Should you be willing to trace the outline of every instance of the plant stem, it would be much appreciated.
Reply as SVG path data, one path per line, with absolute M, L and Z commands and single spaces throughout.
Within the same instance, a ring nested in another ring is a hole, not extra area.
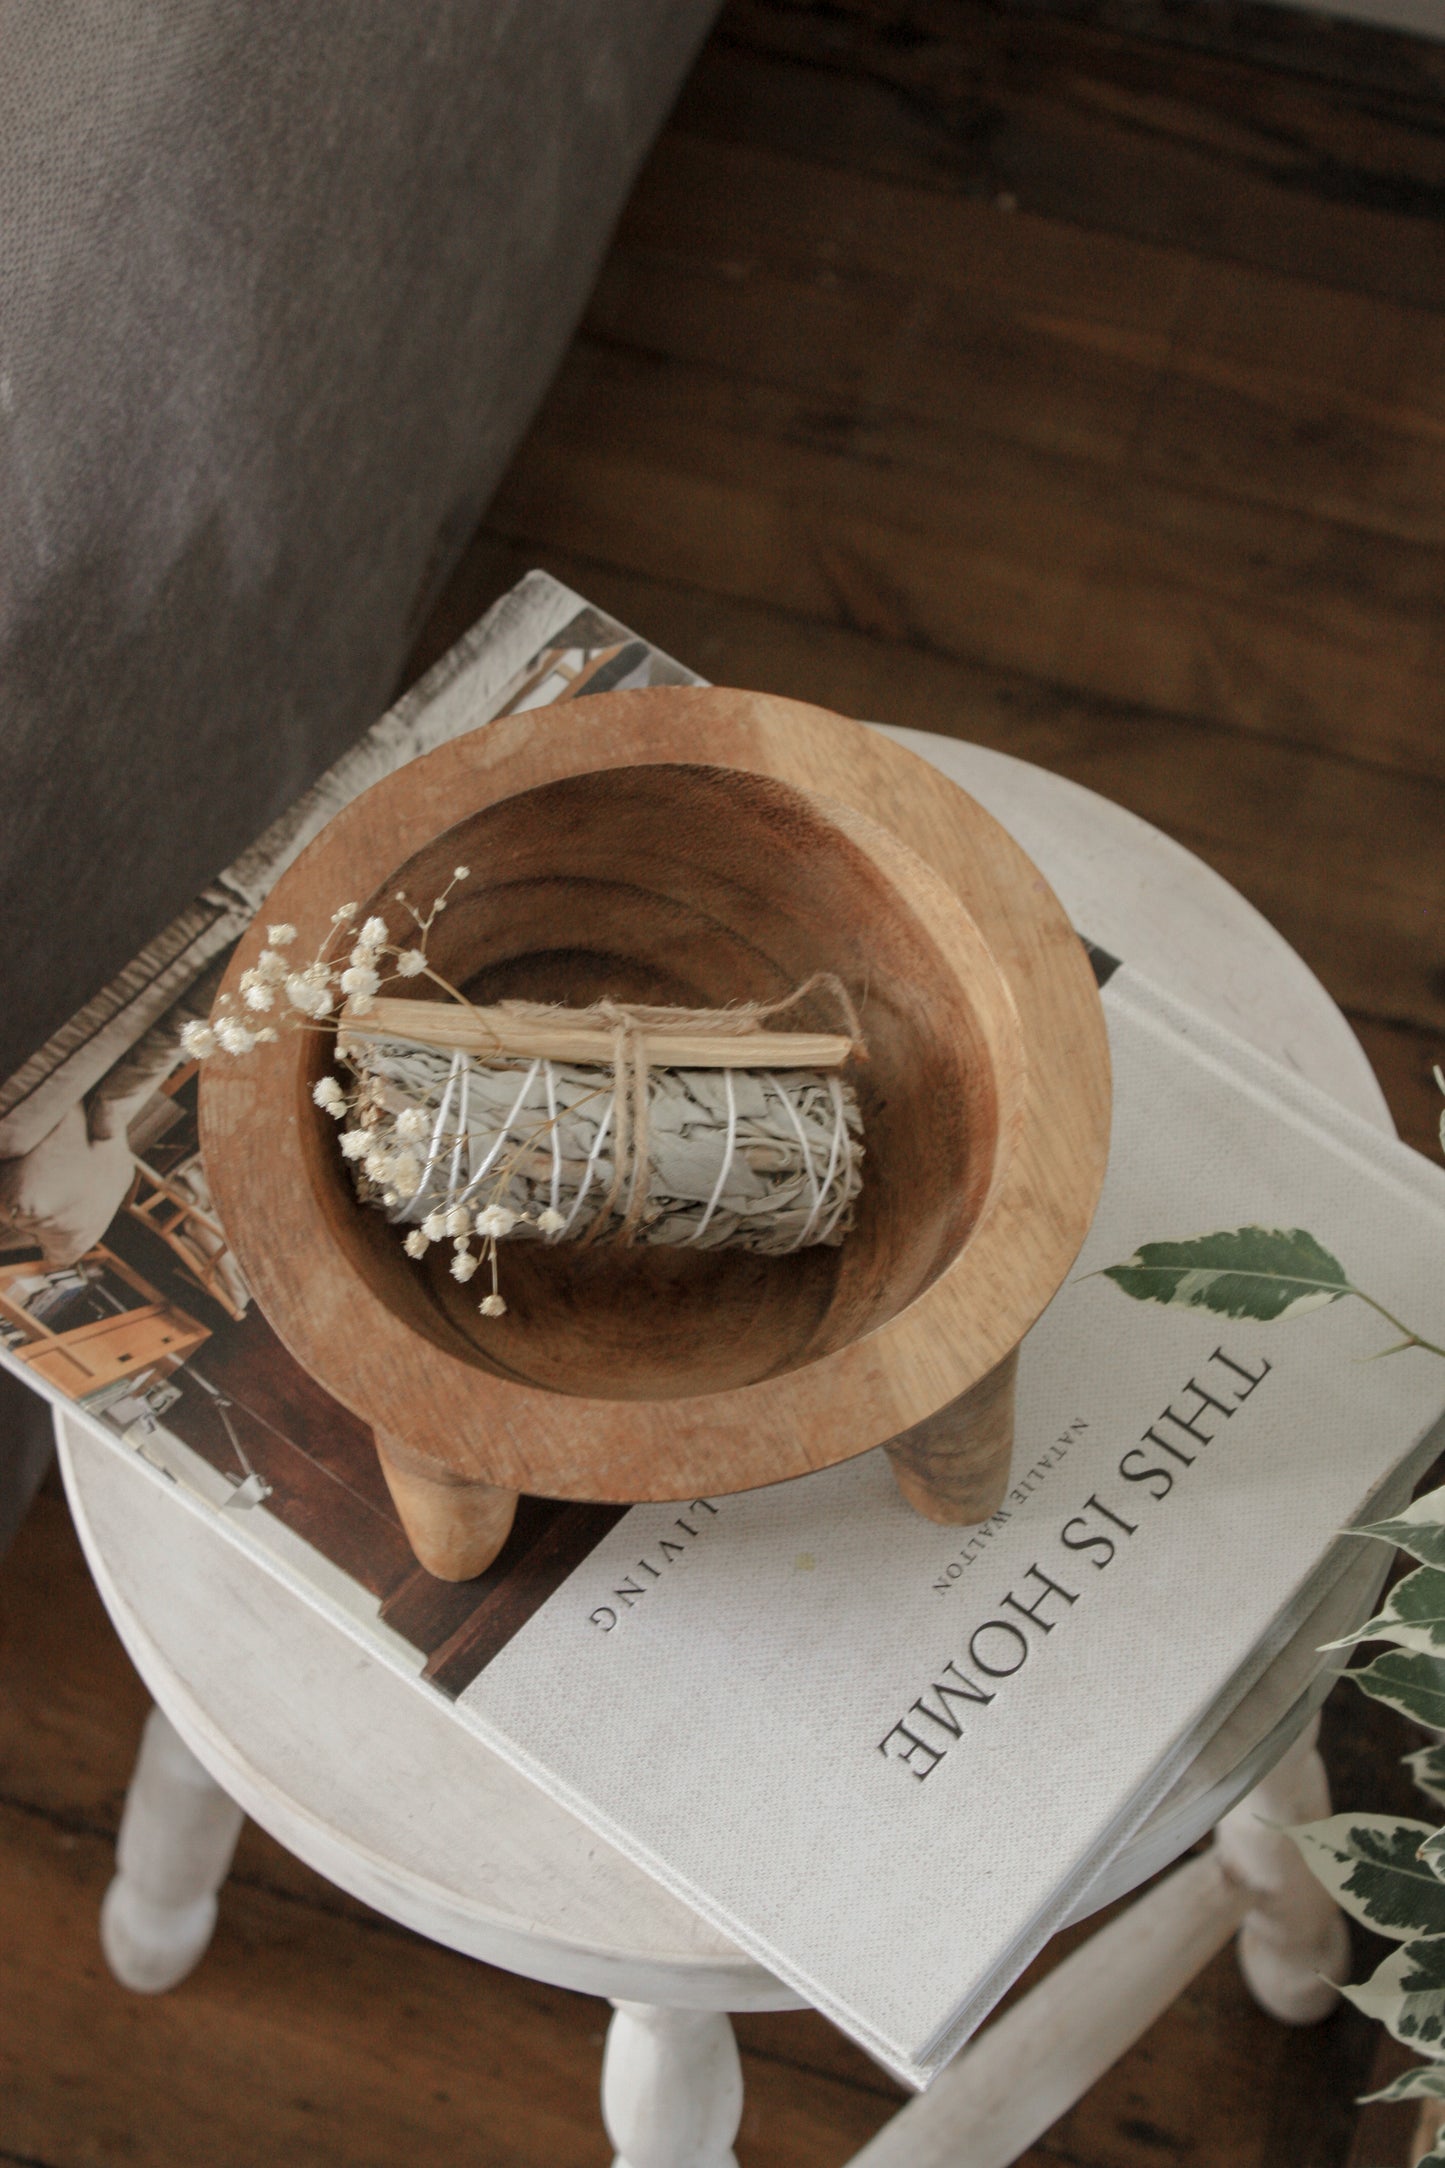
M 1401 1320 L 1371 1296 L 1352 1286 L 1349 1291 L 1365 1303 L 1404 1336 L 1398 1345 L 1382 1352 L 1389 1353 L 1399 1352 L 1410 1347 L 1417 1347 L 1445 1359 L 1445 1348 L 1426 1339 L 1414 1332 Z

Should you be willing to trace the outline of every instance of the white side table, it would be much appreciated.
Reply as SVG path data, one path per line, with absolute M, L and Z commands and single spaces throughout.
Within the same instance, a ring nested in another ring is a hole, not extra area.
M 178 1506 L 134 1517 L 129 1473 L 72 1411 L 57 1418 L 61 1460 L 77 1528 L 111 1619 L 155 1700 L 131 1786 L 101 1927 L 108 1962 L 123 1983 L 152 1992 L 178 1983 L 203 1954 L 244 1813 L 315 1869 L 382 1912 L 453 1949 L 544 1981 L 612 1998 L 616 2007 L 604 2063 L 603 2112 L 620 2168 L 729 2168 L 743 2097 L 728 2011 L 801 2008 L 791 1992 L 408 1687 Z M 1214 1827 L 1218 1838 L 1065 1960 L 856 2156 L 853 2168 L 1005 2168 L 1098 2078 L 1238 1929 L 1245 1980 L 1264 2007 L 1289 2023 L 1325 2016 L 1347 1956 L 1343 1922 L 1275 1826 L 1329 1812 L 1323 1769 L 1313 1749 L 1314 1714 L 1330 1681 L 1319 1647 L 1367 1612 L 1385 1566 L 1366 1545 L 1359 1558 L 1088 1896 L 1087 1913 L 1154 1876 Z M 1079 928 L 1388 1129 L 1384 1098 L 1349 1027 L 1305 965 L 1247 903 L 1192 856 L 1124 811 L 1071 783 L 998 754 L 913 731 L 893 731 L 993 809 L 1046 870 Z

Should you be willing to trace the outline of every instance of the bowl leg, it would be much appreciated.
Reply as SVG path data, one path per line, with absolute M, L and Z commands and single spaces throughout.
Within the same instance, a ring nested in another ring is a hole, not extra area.
M 381 1466 L 409 1542 L 421 1566 L 435 1577 L 450 1581 L 468 1580 L 481 1573 L 498 1556 L 510 1533 L 518 1501 L 518 1493 L 460 1477 L 411 1452 L 396 1439 L 377 1434 L 376 1444 Z
M 1019 1351 L 1015 1350 L 959 1398 L 886 1445 L 898 1488 L 915 1511 L 935 1522 L 972 1526 L 988 1519 L 1002 1503 L 1008 1489 L 1014 1428 L 1014 1391 Z

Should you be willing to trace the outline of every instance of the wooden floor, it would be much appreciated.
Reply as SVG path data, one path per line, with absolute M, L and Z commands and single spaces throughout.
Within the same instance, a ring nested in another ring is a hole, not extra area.
M 633 196 L 582 334 L 416 652 L 420 668 L 527 566 L 542 564 L 710 676 L 983 741 L 1055 768 L 1127 804 L 1199 852 L 1266 912 L 1311 962 L 1363 1038 L 1410 1141 L 1435 1149 L 1433 1062 L 1445 1053 L 1445 671 L 1445 51 L 1281 10 L 1183 1 L 733 0 Z M 122 1993 L 103 1972 L 94 1924 L 144 1700 L 88 1585 L 59 1498 L 45 1495 L 0 1572 L 0 2161 L 62 2167 L 604 2168 L 595 2101 L 603 2007 L 469 1964 L 367 1914 L 248 1829 L 212 1953 L 182 1990 L 151 2002 Z M 1405 2157 L 1401 2114 L 1354 2134 L 1377 2035 L 1351 2013 L 1291 2035 L 1252 2009 L 1225 1954 L 1116 2070 L 1027 2157 L 1033 2168 L 1386 2168 Z M 892 2112 L 898 2092 L 819 2018 L 746 2019 L 743 2168 L 838 2168 Z M 1328 1746 L 1342 1800 L 1406 1807 L 1396 1728 L 1356 1697 L 1336 1696 Z

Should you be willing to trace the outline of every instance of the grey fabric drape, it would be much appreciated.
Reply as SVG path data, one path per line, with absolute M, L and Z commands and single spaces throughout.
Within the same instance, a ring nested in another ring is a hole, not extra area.
M 0 0 L 0 926 L 4 927 L 0 1078 L 8 1075 L 371 721 L 390 693 L 411 632 L 535 408 L 581 308 L 626 189 L 715 11 L 716 0 L 302 0 L 262 9 L 216 0 Z

